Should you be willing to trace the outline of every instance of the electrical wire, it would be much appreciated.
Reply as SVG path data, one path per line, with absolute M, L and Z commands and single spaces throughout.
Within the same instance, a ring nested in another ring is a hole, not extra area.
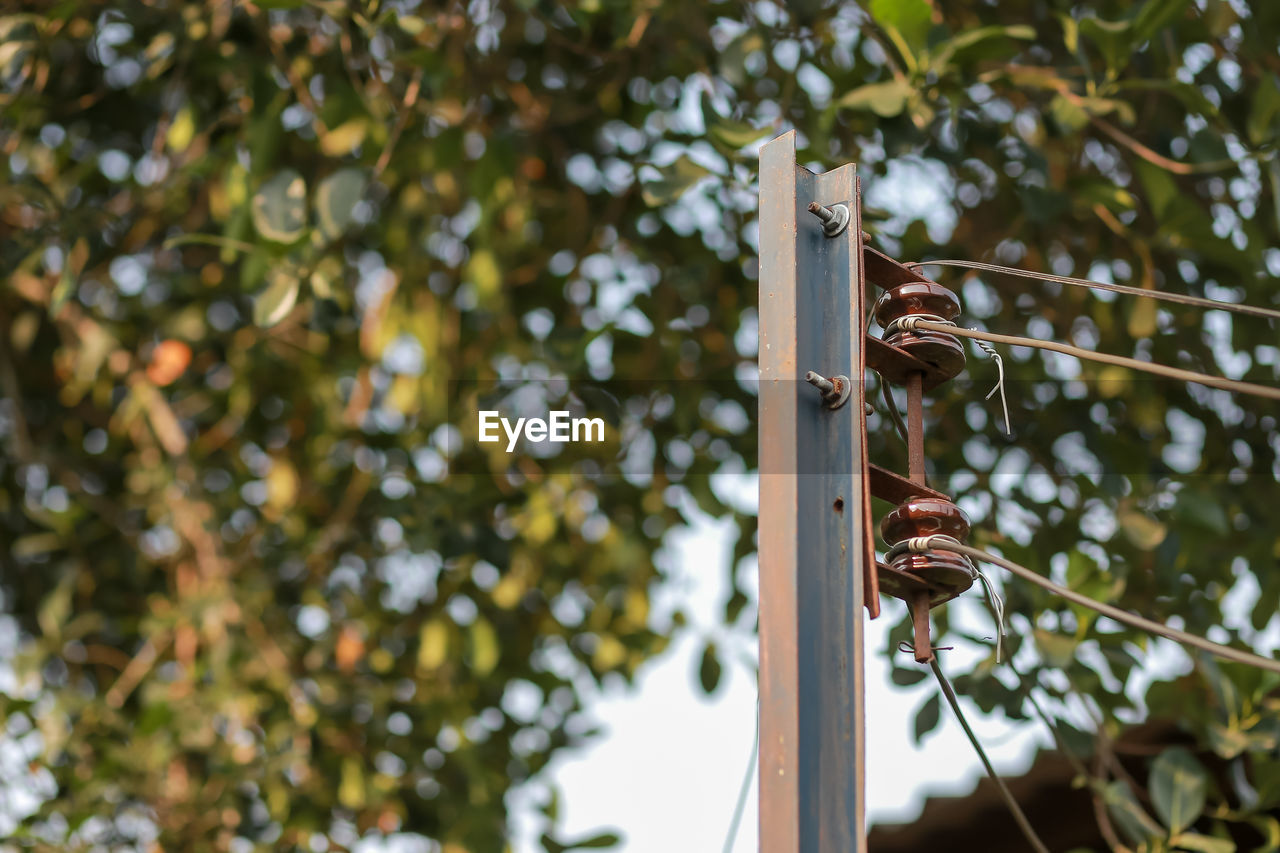
M 950 682 L 943 673 L 935 656 L 929 663 L 947 701 L 980 759 L 988 775 L 996 785 L 1012 816 L 1029 843 L 1039 853 L 1049 853 L 1048 849 L 1038 836 L 1003 780 L 996 772 L 979 741 L 965 718 Z
M 1086 360 L 1128 368 L 1173 379 L 1280 401 L 1280 388 L 1239 381 L 1105 353 L 1099 353 L 1060 343 L 1018 336 L 1000 334 L 959 327 L 952 324 L 916 319 L 912 314 L 894 321 L 904 330 L 922 329 L 1013 346 L 1021 346 L 1047 350 Z
M 1005 601 L 996 590 L 988 577 L 975 567 L 975 571 L 983 587 L 988 606 L 992 613 L 993 618 L 996 624 L 997 633 L 995 655 L 995 661 L 998 665 L 1002 660 L 1005 631 Z
M 917 553 L 934 549 L 950 551 L 980 561 L 996 565 L 1023 579 L 1075 604 L 1091 609 L 1116 621 L 1138 629 L 1209 653 L 1218 657 L 1280 674 L 1280 662 L 1251 653 L 1219 644 L 1202 637 L 1179 630 L 1096 600 L 1055 583 L 1028 568 L 991 553 L 959 543 L 950 537 L 934 535 L 909 539 L 905 543 L 906 549 Z
M 1005 385 L 1003 361 L 1001 356 L 992 345 L 984 341 L 976 341 L 977 346 L 993 360 L 997 367 L 998 376 L 997 383 L 984 399 L 989 400 L 999 391 L 1002 408 L 1006 435 L 1012 435 L 1007 400 L 1005 394 Z
M 753 738 L 751 754 L 741 786 L 726 838 L 722 849 L 723 853 L 731 853 L 738 831 L 744 811 L 757 764 L 759 744 L 759 705 L 757 701 L 755 731 Z
M 1153 290 L 1127 285 L 1121 285 L 1067 276 L 1062 276 L 979 262 L 960 260 L 933 260 L 907 263 L 902 265 L 914 271 L 921 267 L 932 265 L 971 269 L 1051 282 L 1078 286 L 1159 300 L 1209 309 L 1221 310 L 1270 319 L 1280 319 L 1280 311 L 1251 305 L 1226 302 L 1184 294 Z
M 888 381 L 881 377 L 881 390 L 891 419 L 898 433 L 904 442 L 909 443 L 908 432 L 900 413 L 896 403 L 893 398 L 891 388 Z
M 1049 732 L 1057 750 L 1067 761 L 1078 776 L 1083 779 L 1089 779 L 1091 775 L 1088 769 L 1067 743 L 1054 719 L 1035 697 L 1035 688 L 1039 685 L 1038 681 L 1028 678 L 1016 668 L 1012 659 L 1007 662 L 1008 668 L 1018 680 L 1020 686 L 1025 687 L 1024 697 Z

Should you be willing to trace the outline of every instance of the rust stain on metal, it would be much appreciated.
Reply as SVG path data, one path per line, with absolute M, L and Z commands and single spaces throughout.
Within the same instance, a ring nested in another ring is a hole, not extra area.
M 907 378 L 907 419 L 909 479 L 919 485 L 926 485 L 923 421 L 923 374 L 913 373 Z
M 871 462 L 868 466 L 871 494 L 876 497 L 894 504 L 900 504 L 914 497 L 930 497 L 945 500 L 951 500 L 948 496 L 923 484 L 915 482 Z

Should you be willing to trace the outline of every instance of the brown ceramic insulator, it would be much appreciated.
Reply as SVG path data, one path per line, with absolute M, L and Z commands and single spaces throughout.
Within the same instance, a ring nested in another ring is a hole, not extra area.
M 934 498 L 915 498 L 899 505 L 881 521 L 881 531 L 884 539 L 891 547 L 910 538 L 938 534 L 949 536 L 961 541 L 967 537 L 970 527 L 967 517 L 953 502 Z M 961 555 L 939 550 L 922 553 L 902 553 L 890 562 L 891 569 L 912 575 L 929 585 L 931 602 L 935 605 L 954 597 L 969 588 L 974 581 L 970 564 Z
M 954 502 L 937 498 L 918 497 L 905 501 L 881 519 L 881 533 L 884 540 L 890 547 L 913 537 L 943 534 L 964 542 L 971 528 L 966 515 Z
M 972 569 L 969 563 L 954 553 L 942 551 L 931 551 L 923 554 L 908 553 L 897 556 L 890 564 L 891 569 L 917 577 L 928 586 L 932 606 L 950 600 L 970 588 L 974 581 Z
M 921 281 L 900 285 L 882 294 L 875 306 L 875 319 L 880 326 L 886 328 L 894 319 L 913 314 L 929 314 L 953 321 L 961 312 L 960 302 L 952 291 L 935 283 Z M 909 331 L 898 329 L 885 337 L 885 341 L 908 352 L 912 355 L 934 365 L 950 376 L 955 376 L 963 369 L 965 358 L 964 349 L 956 337 L 942 332 L 921 330 Z

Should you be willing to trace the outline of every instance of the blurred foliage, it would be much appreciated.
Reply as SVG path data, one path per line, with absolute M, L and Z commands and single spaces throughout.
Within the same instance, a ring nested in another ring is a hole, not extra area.
M 47 850 L 152 841 L 165 849 L 283 849 L 407 831 L 438 840 L 446 852 L 500 850 L 507 835 L 505 794 L 590 733 L 579 710 L 594 681 L 632 677 L 684 621 L 662 626 L 649 614 L 662 538 L 690 504 L 738 524 L 725 622 L 749 625 L 753 518 L 712 476 L 754 467 L 756 431 L 723 413 L 755 410 L 755 145 L 793 126 L 814 169 L 859 162 L 875 240 L 898 258 L 972 257 L 1276 306 L 1280 220 L 1280 7 L 1263 0 L 1109 0 L 946 4 L 915 0 L 730 4 L 615 0 L 444 3 L 56 3 L 0 18 L 0 247 L 9 276 L 0 298 L 0 535 L 4 536 L 1 707 L 8 836 Z M 929 449 L 936 483 L 959 497 L 975 522 L 974 541 L 1107 600 L 1218 638 L 1254 643 L 1280 608 L 1276 409 L 1252 401 L 1019 351 L 1008 358 L 1016 439 L 1001 439 L 976 392 L 991 372 L 983 361 L 932 399 Z M 1256 673 L 1202 661 L 1155 680 L 1140 670 L 1152 643 L 1030 589 L 1006 585 L 1020 680 L 988 655 L 955 681 L 981 708 L 1024 720 L 1033 684 L 1070 744 L 1105 759 L 1122 723 L 1148 712 L 1179 719 L 1195 747 L 1158 757 L 1143 791 L 1099 760 L 1087 780 L 1131 849 L 1223 850 L 1280 843 L 1275 682 Z M 456 384 L 555 377 L 682 379 L 677 397 L 634 400 L 655 448 L 645 474 L 597 479 L 526 457 L 502 475 L 446 474 L 450 442 L 471 425 L 450 403 Z M 969 323 L 1273 383 L 1280 352 L 1269 325 L 987 277 L 955 279 Z M 715 690 L 724 646 L 708 635 L 695 677 Z M 615 836 L 557 839 L 552 796 L 546 850 L 608 847 Z M 903 454 L 875 414 L 872 454 L 893 465 Z M 921 737 L 939 721 L 937 696 L 926 696 L 914 728 Z M 966 640 L 947 609 L 936 615 L 944 639 Z

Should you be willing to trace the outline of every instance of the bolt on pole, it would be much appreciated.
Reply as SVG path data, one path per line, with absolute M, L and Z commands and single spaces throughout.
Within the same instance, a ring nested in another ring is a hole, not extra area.
M 864 574 L 876 570 L 867 535 L 871 524 L 864 398 L 866 308 L 863 299 L 863 253 L 858 179 L 851 164 L 817 176 L 796 163 L 796 135 L 792 131 L 765 145 L 761 152 L 759 313 L 760 317 L 760 498 L 759 521 L 760 605 L 760 849 L 769 853 L 860 853 L 866 850 L 863 640 Z

